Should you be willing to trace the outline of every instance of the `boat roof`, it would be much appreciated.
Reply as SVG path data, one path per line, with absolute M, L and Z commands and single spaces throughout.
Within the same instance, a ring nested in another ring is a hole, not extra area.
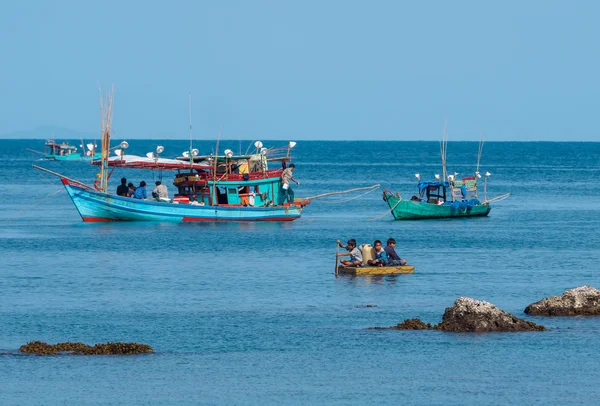
M 133 155 L 124 155 L 122 156 L 113 156 L 108 159 L 108 165 L 114 167 L 157 170 L 164 169 L 170 170 L 185 169 L 212 169 L 214 165 L 210 165 L 206 162 L 198 163 L 192 163 L 181 161 L 176 159 L 162 158 L 151 158 Z M 101 165 L 102 160 L 95 160 L 92 164 Z
M 73 145 L 69 145 L 68 142 L 65 141 L 61 143 L 59 143 L 54 140 L 47 140 L 46 139 L 45 146 L 49 147 L 53 147 L 63 149 L 72 149 L 76 150 L 78 148 L 77 147 Z
M 449 187 L 449 183 L 447 182 L 441 182 L 437 180 L 420 180 L 418 186 L 420 191 L 421 190 L 430 187 L 434 188 L 445 187 L 445 188 Z

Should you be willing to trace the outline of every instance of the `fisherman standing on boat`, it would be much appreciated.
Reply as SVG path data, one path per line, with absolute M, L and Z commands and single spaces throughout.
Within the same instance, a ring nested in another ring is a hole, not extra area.
M 349 239 L 346 246 L 343 246 L 339 240 L 336 241 L 339 247 L 346 249 L 350 252 L 346 253 L 340 253 L 336 254 L 338 257 L 343 256 L 350 256 L 350 260 L 344 259 L 339 261 L 346 267 L 358 267 L 362 265 L 362 260 L 363 260 L 361 251 L 357 248 L 356 239 Z
M 398 255 L 395 250 L 396 242 L 396 240 L 390 237 L 387 241 L 387 245 L 384 250 L 387 255 L 388 260 L 388 264 L 394 266 L 402 266 L 406 265 L 406 260 L 401 259 Z
M 126 178 L 122 178 L 121 181 L 121 185 L 118 186 L 116 192 L 118 196 L 128 197 L 129 188 L 128 187 Z
M 293 171 L 295 168 L 295 164 L 290 164 L 288 168 L 284 169 L 281 176 L 282 182 L 282 193 L 280 199 L 280 204 L 284 204 L 287 200 L 290 204 L 294 204 L 294 192 L 290 186 L 290 181 L 294 181 L 298 186 L 300 183 L 293 178 Z

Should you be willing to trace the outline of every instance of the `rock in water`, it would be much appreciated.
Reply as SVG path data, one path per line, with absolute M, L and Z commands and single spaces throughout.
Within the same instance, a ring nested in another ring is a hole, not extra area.
M 558 316 L 593 315 L 600 315 L 600 290 L 590 286 L 585 285 L 565 291 L 561 296 L 554 296 L 543 299 L 526 307 L 525 313 L 533 315 Z
M 24 354 L 49 355 L 67 354 L 80 355 L 122 355 L 137 354 L 152 353 L 153 349 L 147 344 L 117 342 L 101 343 L 91 346 L 78 342 L 63 342 L 52 345 L 41 341 L 32 341 L 20 347 L 20 352 Z
M 400 323 L 395 326 L 387 327 L 371 327 L 367 330 L 423 330 L 434 329 L 430 324 L 426 324 L 418 318 L 412 319 L 407 319 Z
M 436 326 L 437 329 L 449 332 L 509 332 L 532 331 L 544 331 L 545 327 L 531 322 L 520 319 L 500 309 L 488 302 L 480 301 L 465 297 L 460 297 L 455 302 L 453 307 L 447 308 L 442 319 L 442 323 Z

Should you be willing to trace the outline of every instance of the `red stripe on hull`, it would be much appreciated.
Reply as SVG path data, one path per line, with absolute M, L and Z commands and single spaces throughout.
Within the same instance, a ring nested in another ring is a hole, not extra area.
M 86 222 L 113 222 L 120 221 L 114 219 L 97 217 L 82 217 L 83 221 Z
M 297 219 L 300 217 L 283 217 L 279 218 L 273 217 L 275 218 L 251 219 L 246 220 L 238 219 L 222 219 L 216 218 L 218 219 L 202 218 L 194 218 L 184 217 L 183 220 L 185 222 L 247 222 L 270 221 L 292 221 Z

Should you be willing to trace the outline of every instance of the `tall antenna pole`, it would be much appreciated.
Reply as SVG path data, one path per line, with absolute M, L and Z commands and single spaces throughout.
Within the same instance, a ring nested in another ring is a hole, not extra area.
M 483 137 L 483 133 L 481 130 L 479 146 L 478 151 L 478 155 L 476 169 L 476 174 L 479 170 L 481 157 L 484 143 Z
M 190 155 L 190 160 L 192 160 L 192 154 L 191 156 L 192 148 L 192 102 L 191 93 L 189 93 L 189 127 L 190 143 L 190 147 L 189 151 Z

